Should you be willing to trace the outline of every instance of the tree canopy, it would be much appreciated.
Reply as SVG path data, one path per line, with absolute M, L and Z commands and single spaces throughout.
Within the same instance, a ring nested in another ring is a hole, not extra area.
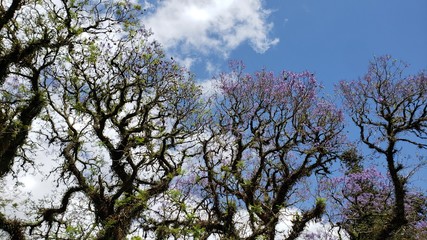
M 403 146 L 414 146 L 423 152 L 427 147 L 427 80 L 423 72 L 409 77 L 404 74 L 405 64 L 388 56 L 376 58 L 370 63 L 367 74 L 359 80 L 340 82 L 337 91 L 344 104 L 322 94 L 322 88 L 312 73 L 285 70 L 277 74 L 264 69 L 248 74 L 243 63 L 236 61 L 230 63 L 230 70 L 214 77 L 214 95 L 204 95 L 194 75 L 165 54 L 150 32 L 140 24 L 141 7 L 128 1 L 90 0 L 32 1 L 12 0 L 0 3 L 0 177 L 3 182 L 9 175 L 18 179 L 43 164 L 50 168 L 48 179 L 57 185 L 56 196 L 37 202 L 25 195 L 22 206 L 1 195 L 0 230 L 5 238 L 16 239 L 310 239 L 421 239 L 427 235 L 427 197 L 410 184 L 409 160 L 401 156 Z M 357 126 L 360 145 L 351 141 L 346 137 L 346 126 Z M 313 222 L 324 222 L 324 232 L 306 232 Z M 375 166 L 369 166 L 365 158 L 372 153 L 377 157 Z M 36 149 L 44 153 L 45 163 L 35 153 Z M 21 216 L 15 215 L 11 208 L 19 209 Z M 281 224 L 287 221 L 289 226 L 282 229 Z M 345 112 L 351 121 L 345 122 Z

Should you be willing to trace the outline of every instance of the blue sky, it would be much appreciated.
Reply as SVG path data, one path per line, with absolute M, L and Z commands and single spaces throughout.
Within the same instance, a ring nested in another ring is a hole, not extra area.
M 375 55 L 390 54 L 394 57 L 405 60 L 412 65 L 414 71 L 427 68 L 427 1 L 423 0 L 413 1 L 402 1 L 364 0 L 360 1 L 340 0 L 327 0 L 323 1 L 309 0 L 286 0 L 282 1 L 268 1 L 267 7 L 278 10 L 271 13 L 270 18 L 275 24 L 271 34 L 280 38 L 280 43 L 274 46 L 268 51 L 257 58 L 254 53 L 246 52 L 243 47 L 233 53 L 232 57 L 240 58 L 251 63 L 251 67 L 259 68 L 264 65 L 271 69 L 278 70 L 284 67 L 293 70 L 301 70 L 305 69 L 315 72 L 319 79 L 329 89 L 333 83 L 343 79 L 354 79 L 366 72 L 368 61 Z M 252 59 L 259 59 L 259 61 L 252 61 Z
M 365 72 L 369 60 L 378 55 L 390 54 L 411 64 L 411 72 L 427 68 L 427 1 L 423 0 L 363 0 L 359 1 L 341 0 L 272 0 L 268 1 L 254 0 L 239 1 L 235 0 L 213 0 L 209 1 L 195 0 L 162 0 L 159 6 L 151 8 L 148 21 L 143 22 L 149 27 L 153 27 L 154 37 L 164 44 L 169 53 L 184 60 L 192 59 L 190 66 L 199 79 L 208 79 L 215 73 L 226 70 L 228 59 L 243 60 L 250 71 L 266 68 L 277 72 L 285 68 L 293 71 L 308 70 L 314 72 L 329 91 L 338 80 L 356 78 Z M 235 32 L 235 42 L 241 40 L 234 46 L 229 46 L 228 42 L 219 40 L 219 46 L 210 47 L 206 37 L 202 37 L 205 33 L 215 46 L 218 42 L 214 42 L 225 35 L 229 39 L 233 37 L 232 30 L 242 28 L 248 31 L 258 31 L 261 36 L 251 33 L 241 36 Z M 268 38 L 272 43 L 262 51 L 256 49 L 253 42 L 263 37 Z M 229 19 L 227 12 L 231 14 L 246 12 L 240 19 Z M 206 71 L 207 61 L 215 70 Z M 228 32 L 220 30 L 228 24 Z M 174 38 L 175 31 L 183 34 Z M 169 36 L 167 40 L 163 40 L 165 35 Z M 169 29 L 172 24 L 173 32 Z M 200 42 L 192 45 L 191 42 Z M 163 11 L 163 15 L 158 14 Z
M 352 80 L 364 75 L 370 60 L 375 56 L 389 54 L 410 64 L 408 72 L 414 73 L 427 68 L 427 0 L 362 0 L 356 1 L 344 0 L 183 0 L 164 0 L 151 4 L 145 4 L 148 10 L 142 22 L 154 32 L 154 38 L 161 42 L 167 53 L 192 70 L 199 81 L 206 82 L 221 71 L 227 71 L 227 61 L 232 60 L 243 60 L 247 67 L 247 71 L 252 72 L 264 68 L 278 73 L 284 69 L 295 71 L 308 70 L 316 74 L 317 78 L 324 86 L 324 91 L 327 95 L 334 96 L 334 85 L 341 80 Z M 420 174 L 413 179 L 415 184 L 427 190 L 427 178 Z M 422 172 L 427 176 L 427 171 L 425 167 Z M 350 130 L 350 134 L 356 133 Z

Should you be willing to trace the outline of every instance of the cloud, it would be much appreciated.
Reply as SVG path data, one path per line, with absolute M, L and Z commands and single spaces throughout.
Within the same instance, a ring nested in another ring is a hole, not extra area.
M 319 221 L 321 222 L 309 221 L 305 229 L 297 239 L 299 240 L 310 239 L 319 239 L 336 240 L 340 239 L 344 240 L 348 240 L 350 238 L 344 233 L 340 233 L 338 227 L 333 227 L 330 223 Z M 287 208 L 289 209 L 282 210 L 280 215 L 279 222 L 276 226 L 276 233 L 275 240 L 284 239 L 289 233 L 293 224 L 292 225 L 292 220 L 297 213 L 301 215 L 301 210 L 297 208 Z M 235 214 L 234 222 L 236 229 L 242 238 L 249 237 L 252 233 L 250 226 L 248 225 L 249 219 L 249 214 L 245 209 L 241 209 Z M 215 240 L 220 239 L 220 236 L 212 235 L 207 239 L 211 240 Z
M 317 221 L 313 220 L 308 222 L 305 229 L 297 239 L 299 240 L 310 239 L 318 239 L 339 240 L 337 239 L 348 240 L 349 238 L 341 229 L 340 233 L 339 228 L 332 226 L 329 222 L 325 221 Z M 289 234 L 293 225 L 292 221 L 297 214 L 301 215 L 302 211 L 300 209 L 293 207 L 282 210 L 279 218 L 279 222 L 276 226 L 276 239 L 282 239 Z
M 247 0 L 243 1 L 233 0 L 164 0 L 150 13 L 142 20 L 145 26 L 152 29 L 155 38 L 167 49 L 179 48 L 179 51 L 185 54 L 194 54 L 194 50 L 205 55 L 215 52 L 226 56 L 241 44 L 248 41 L 253 49 L 259 53 L 263 53 L 280 41 L 276 38 L 272 39 L 268 35 L 274 24 L 267 22 L 267 18 L 270 12 L 262 7 L 261 0 Z

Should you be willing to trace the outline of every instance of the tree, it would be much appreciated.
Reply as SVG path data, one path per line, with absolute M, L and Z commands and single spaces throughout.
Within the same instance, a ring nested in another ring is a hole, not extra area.
M 141 236 L 206 239 L 211 236 L 230 239 L 284 238 L 293 239 L 301 237 L 308 223 L 321 218 L 326 208 L 326 200 L 319 196 L 309 197 L 306 193 L 318 187 L 306 184 L 315 176 L 328 175 L 331 164 L 344 156 L 343 115 L 335 105 L 318 95 L 319 86 L 310 72 L 296 73 L 285 71 L 279 76 L 265 70 L 246 75 L 242 64 L 233 62 L 230 73 L 221 74 L 217 79 L 217 94 L 205 105 L 200 98 L 200 91 L 189 72 L 166 58 L 158 43 L 152 41 L 150 32 L 138 25 L 139 7 L 127 1 L 88 1 L 84 0 L 38 1 L 10 0 L 0 4 L 0 179 L 14 171 L 19 160 L 24 165 L 33 161 L 31 143 L 48 146 L 57 160 L 50 176 L 59 186 L 57 199 L 46 199 L 44 204 L 34 205 L 26 221 L 10 217 L 7 212 L 0 213 L 0 229 L 14 239 L 36 238 L 73 239 L 123 239 L 136 232 Z M 369 225 L 374 227 L 368 236 L 379 239 L 407 237 L 410 230 L 425 230 L 425 196 L 411 192 L 403 173 L 404 165 L 397 161 L 400 146 L 414 145 L 426 150 L 427 94 L 427 81 L 423 73 L 408 78 L 402 75 L 403 65 L 387 56 L 375 59 L 363 80 L 341 83 L 340 89 L 353 121 L 359 129 L 361 141 L 385 159 L 390 179 L 385 179 L 377 172 L 354 163 L 346 178 L 335 183 L 343 185 L 333 199 L 343 207 L 339 222 L 352 238 L 360 238 Z M 281 232 L 276 228 L 286 215 L 292 216 L 292 226 L 288 232 Z
M 427 79 L 422 72 L 414 76 L 405 76 L 403 73 L 407 65 L 388 56 L 375 58 L 370 64 L 368 72 L 363 79 L 347 82 L 341 82 L 339 89 L 343 97 L 346 108 L 352 120 L 359 130 L 360 140 L 377 154 L 384 158 L 392 185 L 393 193 L 393 208 L 390 218 L 379 231 L 377 239 L 390 239 L 409 223 L 409 214 L 404 202 L 410 201 L 408 192 L 407 179 L 401 172 L 405 167 L 403 161 L 397 161 L 402 146 L 414 145 L 420 149 L 426 149 L 427 129 Z
M 37 119 L 47 105 L 59 99 L 51 99 L 59 92 L 49 92 L 59 90 L 52 86 L 70 86 L 70 79 L 59 79 L 57 74 L 63 73 L 67 64 L 85 63 L 89 65 L 88 58 L 94 61 L 98 58 L 94 54 L 100 41 L 110 38 L 120 41 L 113 32 L 120 34 L 115 30 L 122 29 L 129 33 L 134 31 L 135 17 L 140 7 L 126 1 L 87 1 L 73 0 L 51 1 L 47 0 L 39 1 L 31 1 L 14 0 L 1 2 L 0 11 L 0 177 L 2 178 L 13 171 L 14 163 L 17 159 L 24 164 L 31 162 L 31 147 L 27 147 L 33 139 L 28 139 L 28 135 Z M 6 213 L 0 215 L 0 229 L 7 232 L 12 239 L 23 239 L 25 235 L 25 230 L 31 223 L 8 218 Z M 81 185 L 66 190 L 59 209 L 52 209 L 44 211 L 44 220 L 51 224 L 54 219 L 54 215 L 64 211 L 71 195 L 83 191 Z M 52 144 L 67 138 L 59 135 L 63 132 L 57 131 L 58 136 L 46 136 Z M 70 109 L 64 98 L 65 105 L 56 109 Z M 71 94 L 69 89 L 63 89 L 64 92 Z M 73 150 L 71 146 L 65 153 Z M 49 112 L 55 112 L 52 108 Z
M 196 86 L 190 74 L 173 62 L 166 60 L 158 44 L 149 40 L 150 33 L 143 29 L 128 32 L 118 31 L 117 35 L 98 41 L 91 41 L 61 58 L 61 62 L 45 72 L 43 86 L 48 104 L 41 117 L 49 125 L 39 132 L 52 147 L 57 146 L 60 150 L 58 156 L 62 161 L 57 169 L 59 181 L 64 182 L 64 193 L 55 207 L 41 209 L 39 220 L 29 226 L 34 236 L 59 238 L 69 236 L 71 228 L 75 238 L 122 239 L 132 232 L 134 223 L 149 221 L 149 217 L 143 214 L 155 201 L 161 201 L 162 197 L 169 189 L 169 184 L 174 177 L 180 174 L 182 165 L 186 159 L 194 155 L 194 136 L 198 131 L 195 121 L 199 106 L 198 96 L 200 91 Z M 76 199 L 86 204 L 79 210 L 75 203 Z
M 319 198 L 312 202 L 307 200 L 305 206 L 314 205 L 293 216 L 292 229 L 287 233 L 278 233 L 275 228 L 288 209 L 296 206 L 296 202 L 304 200 L 298 193 L 308 192 L 302 183 L 314 174 L 327 173 L 330 165 L 336 158 L 341 149 L 343 138 L 341 134 L 343 127 L 341 111 L 332 104 L 316 95 L 319 87 L 313 75 L 309 72 L 297 73 L 285 71 L 279 76 L 263 70 L 252 75 L 243 73 L 244 67 L 239 63 L 232 63 L 231 73 L 221 74 L 217 80 L 219 93 L 213 98 L 212 114 L 206 117 L 205 131 L 200 137 L 202 155 L 198 167 L 189 173 L 199 186 L 193 191 L 197 193 L 197 204 L 192 204 L 193 215 L 200 220 L 192 220 L 192 225 L 204 230 L 204 238 L 213 234 L 225 239 L 256 239 L 260 237 L 273 240 L 276 236 L 288 239 L 297 239 L 309 221 L 321 218 L 325 208 L 325 201 Z
M 393 207 L 394 203 L 393 188 L 389 179 L 378 171 L 375 167 L 366 168 L 361 167 L 354 171 L 349 171 L 342 177 L 336 177 L 328 180 L 323 183 L 323 194 L 329 199 L 331 204 L 328 209 L 328 215 L 333 223 L 343 229 L 350 239 L 358 240 L 369 239 L 378 239 L 383 229 L 391 220 L 393 216 Z M 412 191 L 407 193 L 405 200 L 405 209 L 407 216 L 408 224 L 402 227 L 396 234 L 392 236 L 392 239 L 422 239 L 422 235 L 427 233 L 427 229 L 421 225 L 427 220 L 427 199 L 423 194 L 416 191 Z
M 71 15 L 66 13 L 74 6 L 66 5 L 63 12 L 56 12 L 51 8 L 55 5 L 50 1 L 43 4 L 33 4 L 29 2 L 19 0 L 15 0 L 7 3 L 2 1 L 0 9 L 0 86 L 4 87 L 1 91 L 0 130 L 0 173 L 1 177 L 10 172 L 17 151 L 24 143 L 33 119 L 39 114 L 44 103 L 39 84 L 40 74 L 45 68 L 53 63 L 60 49 L 67 46 L 71 41 L 73 33 L 70 26 L 72 19 Z M 56 16 L 60 16 L 59 21 L 51 22 Z M 44 10 L 48 12 L 50 16 L 43 14 Z
M 132 20 L 132 11 L 129 5 L 112 3 L 108 1 L 53 1 L 48 0 L 40 1 L 32 1 L 15 0 L 11 1 L 2 1 L 0 8 L 0 104 L 0 164 L 0 178 L 10 172 L 15 158 L 20 147 L 24 145 L 32 122 L 39 114 L 45 104 L 44 93 L 40 88 L 40 84 L 43 73 L 46 69 L 57 61 L 58 56 L 80 44 L 79 36 L 83 34 L 95 34 L 106 31 L 115 24 Z

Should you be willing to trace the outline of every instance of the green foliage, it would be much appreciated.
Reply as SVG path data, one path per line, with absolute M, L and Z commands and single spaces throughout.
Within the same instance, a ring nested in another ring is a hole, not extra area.
M 250 208 L 250 210 L 257 214 L 263 213 L 262 212 L 262 206 L 258 205 L 251 205 Z
M 169 196 L 171 197 L 173 201 L 179 202 L 180 200 L 180 198 L 182 195 L 181 191 L 177 189 L 170 189 L 168 192 Z
M 197 225 L 194 225 L 190 231 L 191 235 L 196 239 L 200 238 L 205 235 L 206 231 L 206 229 Z
M 320 207 L 321 208 L 325 208 L 327 200 L 326 198 L 317 198 L 316 201 L 316 205 Z
M 93 43 L 90 43 L 88 47 L 89 53 L 88 59 L 89 63 L 95 63 L 97 59 L 101 52 L 99 50 L 96 44 L 94 43 L 96 42 L 91 42 Z
M 65 230 L 67 238 L 74 239 L 81 234 L 81 232 L 80 228 L 71 226 L 67 226 Z
M 131 240 L 143 240 L 143 238 L 139 236 L 133 236 L 132 235 Z

